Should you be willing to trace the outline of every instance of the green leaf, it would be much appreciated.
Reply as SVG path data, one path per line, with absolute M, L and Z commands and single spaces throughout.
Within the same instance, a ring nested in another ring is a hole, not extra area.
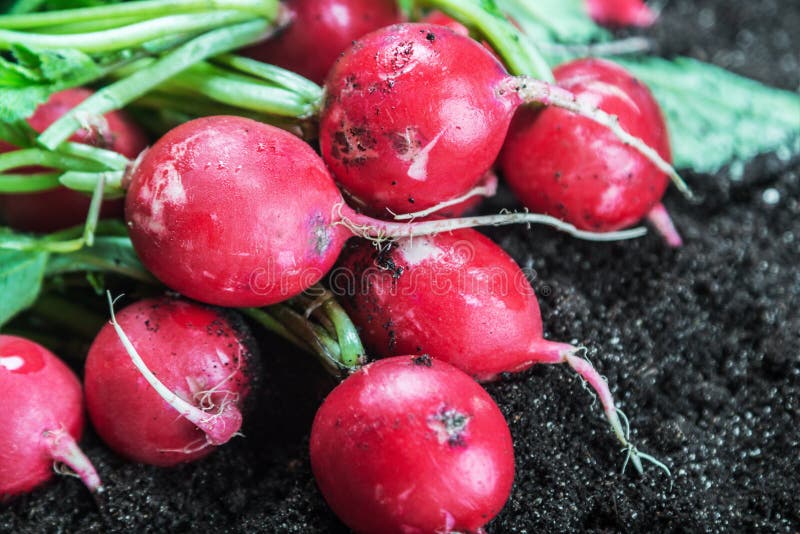
M 21 252 L 0 250 L 0 328 L 19 312 L 29 307 L 36 299 L 40 293 L 48 254 L 43 252 Z
M 103 75 L 103 69 L 89 56 L 77 50 L 33 50 L 19 45 L 12 48 L 13 61 L 0 58 L 0 121 L 10 123 L 25 119 L 32 115 L 38 105 L 46 101 L 50 94 L 63 89 L 82 85 Z
M 800 153 L 800 95 L 766 86 L 712 65 L 688 58 L 678 58 L 672 61 L 658 58 L 614 59 L 649 86 L 662 108 L 668 122 L 675 166 L 683 168 L 690 168 L 696 171 L 712 173 L 733 162 L 746 160 L 763 153 L 775 151 L 787 159 Z

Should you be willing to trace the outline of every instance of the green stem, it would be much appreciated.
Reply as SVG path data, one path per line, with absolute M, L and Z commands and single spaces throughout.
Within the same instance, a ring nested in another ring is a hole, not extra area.
M 251 14 L 234 11 L 223 11 L 223 12 L 186 15 L 169 15 L 113 29 L 79 34 L 59 35 L 37 34 L 4 30 L 0 30 L 0 48 L 7 49 L 16 44 L 37 48 L 51 49 L 70 48 L 90 53 L 115 51 L 138 46 L 146 42 L 179 33 L 199 33 L 226 25 L 239 23 L 253 18 Z
M 215 101 L 260 112 L 289 117 L 305 118 L 314 114 L 317 109 L 316 103 L 310 104 L 297 94 L 283 89 L 272 87 L 254 79 L 249 79 L 233 73 L 229 73 L 203 62 L 179 74 L 167 82 L 166 87 L 177 87 L 188 90 L 193 90 Z
M 35 11 L 43 4 L 45 0 L 17 0 L 9 10 L 9 14 L 22 14 L 29 13 Z
M 19 148 L 25 148 L 33 145 L 33 139 L 35 139 L 35 131 L 33 137 L 30 137 L 31 128 L 23 121 L 10 123 L 0 122 L 0 139 Z
M 38 139 L 41 145 L 53 149 L 72 135 L 80 126 L 80 122 L 76 117 L 85 112 L 100 114 L 119 109 L 193 64 L 208 57 L 239 48 L 255 41 L 267 31 L 269 24 L 263 20 L 255 20 L 233 26 L 214 30 L 194 39 L 166 54 L 150 66 L 135 73 L 100 90 L 85 100 L 49 127 Z
M 124 190 L 122 187 L 122 181 L 124 177 L 125 171 L 89 172 L 82 172 L 70 171 L 63 174 L 59 179 L 60 184 L 72 190 L 88 193 L 95 191 L 98 183 L 103 183 L 108 189 L 104 198 L 112 198 L 124 195 Z
M 5 194 L 24 194 L 45 191 L 57 188 L 60 184 L 59 179 L 61 173 L 40 173 L 36 174 L 0 174 L 0 193 Z
M 0 172 L 11 169 L 15 169 L 23 167 L 36 166 L 61 169 L 72 169 L 80 171 L 96 171 L 103 170 L 103 167 L 94 162 L 81 158 L 37 148 L 31 148 L 17 150 L 0 154 Z
M 38 33 L 53 35 L 60 35 L 81 33 L 102 31 L 132 24 L 141 21 L 141 17 L 132 16 L 132 17 L 113 19 L 99 19 L 88 21 L 84 21 L 37 28 Z
M 349 367 L 355 367 L 366 353 L 355 326 L 350 318 L 336 300 L 332 298 L 327 300 L 323 305 L 323 310 L 331 320 L 336 330 L 337 338 L 341 353 L 340 358 L 342 362 Z
M 106 19 L 121 19 L 135 17 L 141 20 L 161 16 L 165 13 L 177 14 L 219 10 L 237 10 L 272 19 L 277 15 L 279 6 L 277 0 L 151 0 L 147 1 L 130 2 L 112 5 L 62 10 L 30 14 L 0 16 L 0 27 L 8 29 L 26 29 Z
M 417 3 L 440 9 L 463 23 L 475 28 L 486 38 L 492 47 L 504 60 L 510 72 L 517 75 L 527 75 L 549 82 L 555 82 L 551 69 L 541 54 L 531 42 L 505 18 L 492 1 L 488 1 L 488 8 L 483 5 L 487 0 L 421 0 Z
M 58 151 L 65 154 L 96 162 L 104 169 L 117 170 L 124 170 L 131 162 L 127 157 L 117 152 L 81 143 L 68 142 L 62 144 L 58 147 Z M 73 168 L 69 170 L 81 170 Z
M 304 99 L 319 106 L 323 96 L 323 88 L 310 80 L 295 73 L 274 65 L 267 64 L 250 58 L 228 54 L 213 58 L 213 62 L 219 64 L 227 66 L 256 77 L 276 84 L 292 92 L 302 95 Z

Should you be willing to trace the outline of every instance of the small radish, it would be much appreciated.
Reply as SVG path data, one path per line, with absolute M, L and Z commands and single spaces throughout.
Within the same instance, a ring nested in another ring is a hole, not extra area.
M 333 265 L 348 237 L 356 235 L 377 239 L 433 233 L 468 226 L 525 222 L 544 222 L 589 239 L 597 235 L 578 232 L 551 217 L 525 213 L 407 223 L 373 220 L 348 208 L 321 158 L 302 140 L 278 128 L 241 117 L 217 116 L 192 120 L 168 132 L 142 156 L 127 177 L 126 218 L 133 244 L 144 265 L 170 288 L 196 300 L 222 306 L 246 307 L 270 305 L 298 294 L 320 280 Z M 598 234 L 604 240 L 640 235 L 636 233 Z
M 512 123 L 499 163 L 507 181 L 518 198 L 530 209 L 555 216 L 584 229 L 598 231 L 616 230 L 634 224 L 647 215 L 672 246 L 680 246 L 681 240 L 660 200 L 668 184 L 668 176 L 633 149 L 624 145 L 605 128 L 584 118 L 556 108 L 548 108 L 543 110 L 521 109 Z M 554 73 L 560 85 L 608 113 L 616 115 L 624 128 L 656 149 L 667 162 L 671 159 L 668 133 L 660 108 L 647 88 L 621 67 L 604 60 L 582 59 L 560 66 Z
M 110 448 L 133 461 L 160 466 L 170 466 L 202 458 L 237 434 L 242 424 L 242 409 L 254 379 L 254 356 L 249 344 L 249 334 L 242 323 L 234 323 L 218 311 L 181 300 L 162 298 L 143 300 L 132 304 L 115 316 L 112 309 L 112 321 L 101 330 L 90 348 L 85 367 L 85 390 L 89 416 L 98 434 Z
M 357 533 L 421 533 L 482 532 L 482 527 L 500 511 L 509 497 L 514 475 L 514 455 L 510 433 L 504 417 L 490 396 L 468 376 L 450 365 L 425 356 L 401 356 L 372 363 L 350 376 L 332 391 L 318 411 L 311 430 L 310 449 L 312 469 L 323 496 L 340 519 Z
M 101 481 L 90 461 L 79 448 L 76 442 L 80 438 L 84 424 L 82 391 L 80 383 L 74 373 L 60 360 L 45 348 L 29 340 L 14 336 L 0 335 L 0 412 L 2 419 L 0 426 L 0 501 L 29 492 L 52 477 L 54 473 L 54 462 L 65 465 L 77 474 L 93 494 L 103 490 Z
M 322 83 L 340 53 L 350 46 L 353 41 L 374 30 L 399 22 L 402 18 L 395 0 L 288 0 L 284 2 L 289 20 L 288 26 L 274 36 L 263 42 L 243 50 L 243 54 L 263 62 L 274 64 L 295 72 L 317 83 Z
M 616 27 L 632 26 L 645 27 L 652 25 L 657 18 L 657 14 L 641 0 L 586 0 L 586 6 L 589 14 L 594 21 L 607 26 Z
M 474 230 L 466 229 L 450 233 L 399 240 L 379 251 L 366 243 L 348 249 L 330 279 L 333 292 L 344 296 L 342 304 L 360 330 L 361 337 L 369 353 L 382 357 L 404 354 L 430 354 L 457 367 L 479 381 L 493 380 L 503 373 L 520 372 L 538 363 L 555 364 L 567 363 L 596 391 L 616 436 L 630 451 L 635 466 L 640 469 L 639 458 L 650 459 L 648 455 L 638 453 L 628 440 L 607 384 L 595 369 L 579 355 L 581 348 L 544 339 L 541 316 L 536 296 L 523 271 L 498 245 Z
M 370 33 L 355 43 L 335 64 L 326 81 L 326 96 L 320 118 L 320 141 L 322 156 L 337 181 L 347 192 L 357 207 L 372 215 L 400 214 L 422 210 L 463 194 L 470 189 L 494 163 L 516 109 L 527 103 L 538 102 L 564 108 L 597 121 L 650 158 L 665 172 L 680 180 L 658 153 L 621 129 L 614 118 L 564 89 L 526 77 L 511 77 L 499 61 L 482 44 L 442 26 L 407 23 L 392 26 Z
M 38 193 L 0 195 L 0 218 L 8 225 L 19 230 L 35 232 L 49 232 L 80 224 L 85 221 L 90 203 L 90 197 L 63 187 Z M 88 128 L 81 129 L 72 136 L 71 141 L 88 144 L 115 151 L 129 158 L 134 158 L 147 146 L 147 139 L 143 131 L 122 112 L 116 111 L 97 118 L 87 118 Z M 74 107 L 93 94 L 91 90 L 83 88 L 74 88 L 54 93 L 28 120 L 29 126 L 40 133 Z M 122 214 L 123 202 L 118 200 L 104 202 L 100 217 L 114 217 Z M 0 153 L 12 151 L 15 147 L 0 140 Z M 42 172 L 42 169 L 26 168 L 30 172 Z

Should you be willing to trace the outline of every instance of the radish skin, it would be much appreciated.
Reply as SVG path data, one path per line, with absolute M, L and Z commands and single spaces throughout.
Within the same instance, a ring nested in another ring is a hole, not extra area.
M 91 492 L 98 493 L 103 490 L 102 482 L 90 461 L 77 445 L 84 423 L 81 385 L 72 371 L 47 349 L 29 340 L 14 336 L 0 335 L 0 411 L 4 418 L 0 430 L 0 501 L 28 492 L 52 478 L 54 461 L 65 465 L 77 475 Z

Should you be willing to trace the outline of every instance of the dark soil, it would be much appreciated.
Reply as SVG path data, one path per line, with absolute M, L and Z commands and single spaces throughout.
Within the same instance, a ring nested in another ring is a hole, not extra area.
M 800 528 L 800 170 L 767 155 L 751 164 L 741 179 L 732 181 L 727 174 L 688 176 L 704 202 L 690 206 L 672 191 L 665 200 L 688 244 L 678 252 L 667 249 L 655 235 L 625 244 L 586 244 L 546 230 L 500 229 L 490 232 L 523 266 L 534 267 L 548 337 L 588 345 L 590 358 L 608 379 L 620 404 L 631 418 L 634 442 L 671 466 L 673 482 L 654 468 L 642 476 L 619 472 L 624 459 L 602 418 L 599 406 L 566 369 L 542 367 L 488 388 L 508 418 L 516 446 L 517 476 L 513 494 L 503 513 L 488 527 L 492 533 L 585 531 L 678 532 L 798 532 Z M 345 532 L 317 492 L 307 458 L 307 434 L 316 407 L 332 385 L 311 359 L 269 338 L 261 342 L 267 368 L 266 389 L 243 439 L 237 439 L 198 464 L 167 470 L 127 464 L 105 448 L 90 430 L 83 443 L 109 487 L 100 509 L 76 480 L 64 477 L 0 511 L 1 532 Z M 659 24 L 646 34 L 656 37 L 659 53 L 692 55 L 791 91 L 800 88 L 800 4 L 796 1 L 669 1 Z

